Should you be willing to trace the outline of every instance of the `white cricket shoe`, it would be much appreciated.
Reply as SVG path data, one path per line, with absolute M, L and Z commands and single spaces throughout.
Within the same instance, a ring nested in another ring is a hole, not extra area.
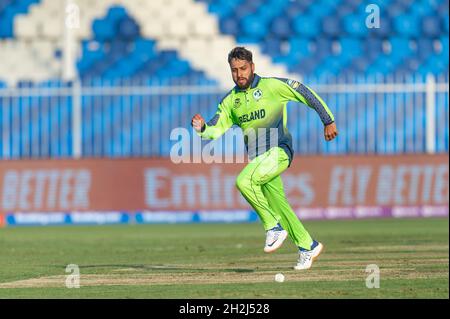
M 323 245 L 321 243 L 314 240 L 312 245 L 311 246 L 311 250 L 300 249 L 299 252 L 299 257 L 297 265 L 293 267 L 296 270 L 305 270 L 311 268 L 313 261 L 319 256 L 323 249 Z
M 265 243 L 264 252 L 269 253 L 274 251 L 280 247 L 282 247 L 281 246 L 288 235 L 287 231 L 282 228 L 280 224 L 277 224 L 279 225 L 267 231 L 266 236 L 266 241 Z

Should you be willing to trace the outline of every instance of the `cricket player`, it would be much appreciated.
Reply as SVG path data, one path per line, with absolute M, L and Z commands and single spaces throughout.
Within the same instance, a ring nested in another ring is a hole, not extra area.
M 216 113 L 212 119 L 206 123 L 202 116 L 197 113 L 192 119 L 191 125 L 201 137 L 208 139 L 217 139 L 222 135 L 234 124 L 238 126 L 243 130 L 244 140 L 250 161 L 238 176 L 236 182 L 236 186 L 258 215 L 266 232 L 265 252 L 272 252 L 279 248 L 288 235 L 299 248 L 299 257 L 294 269 L 301 270 L 310 268 L 323 249 L 322 243 L 314 240 L 299 220 L 286 199 L 280 174 L 290 166 L 293 158 L 292 138 L 286 127 L 287 119 L 286 105 L 288 101 L 295 101 L 305 104 L 316 111 L 324 125 L 324 135 L 326 141 L 330 141 L 338 135 L 333 115 L 323 100 L 312 90 L 305 85 L 293 80 L 280 78 L 261 77 L 255 73 L 255 66 L 252 59 L 252 53 L 243 47 L 236 47 L 229 53 L 228 58 L 233 80 L 236 85 L 220 102 Z

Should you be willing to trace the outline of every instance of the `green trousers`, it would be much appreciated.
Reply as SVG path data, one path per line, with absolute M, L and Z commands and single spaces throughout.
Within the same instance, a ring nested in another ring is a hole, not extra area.
M 288 233 L 293 242 L 298 246 L 306 249 L 310 249 L 312 243 L 312 239 L 292 209 L 288 202 L 284 192 L 282 180 L 280 174 L 288 168 L 289 163 L 289 159 L 285 151 L 279 147 L 273 147 L 263 154 L 253 159 L 242 171 L 237 177 L 236 186 L 245 198 L 258 214 L 266 231 L 274 227 L 279 223 Z

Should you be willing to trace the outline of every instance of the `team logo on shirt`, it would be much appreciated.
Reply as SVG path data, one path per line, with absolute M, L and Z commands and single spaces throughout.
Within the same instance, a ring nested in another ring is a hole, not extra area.
M 262 97 L 262 91 L 259 89 L 258 89 L 254 91 L 253 94 L 254 99 L 257 101 Z
M 297 89 L 299 87 L 300 83 L 294 80 L 287 80 L 287 82 L 286 83 L 291 87 L 294 89 Z

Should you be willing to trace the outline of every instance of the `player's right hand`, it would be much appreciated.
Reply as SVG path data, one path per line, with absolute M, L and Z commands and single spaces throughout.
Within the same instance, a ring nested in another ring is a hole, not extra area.
M 192 119 L 191 124 L 196 131 L 199 132 L 200 132 L 205 124 L 205 120 L 203 118 L 200 114 L 196 114 Z

